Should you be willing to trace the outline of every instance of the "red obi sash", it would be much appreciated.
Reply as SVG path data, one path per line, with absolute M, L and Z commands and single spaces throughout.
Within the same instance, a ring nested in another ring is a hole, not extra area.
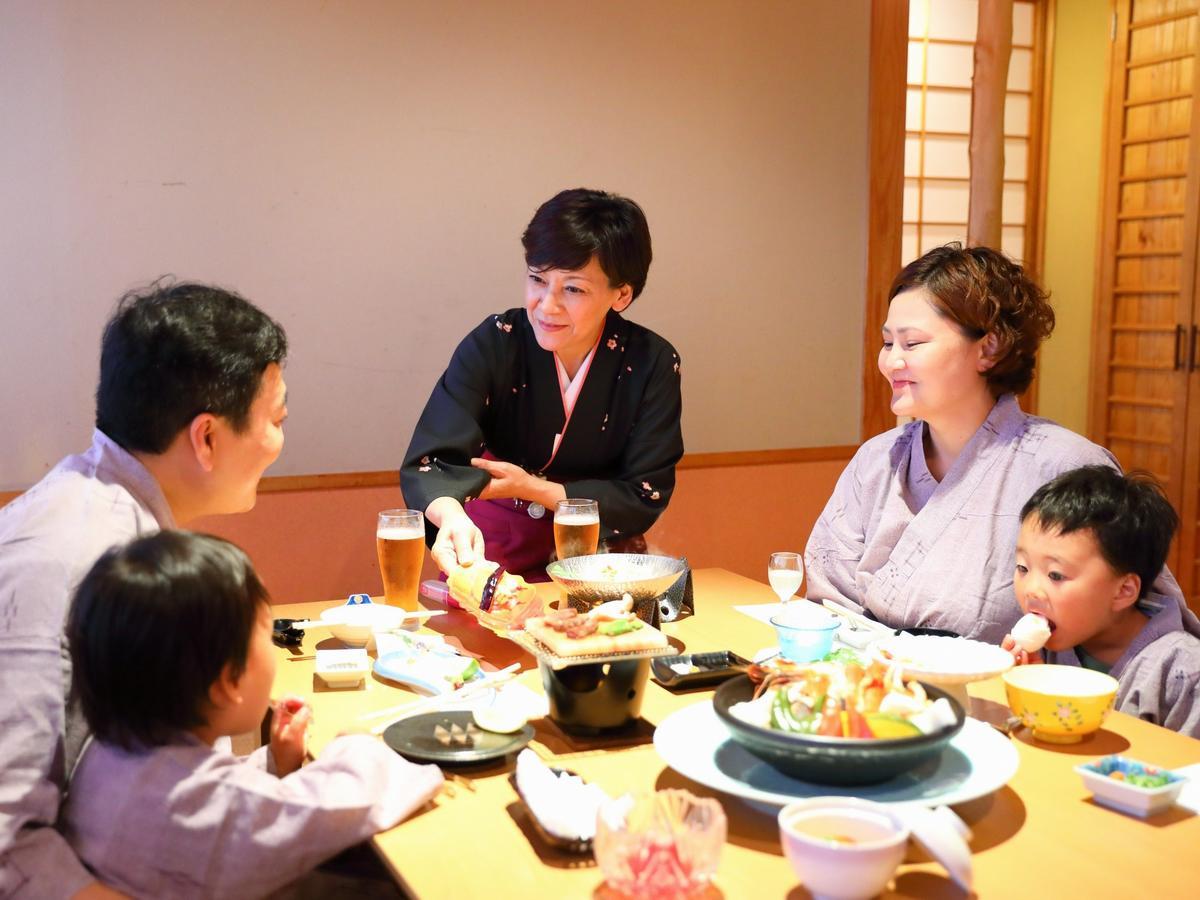
M 530 502 L 521 500 L 497 499 L 493 500 L 472 500 L 465 504 L 466 512 L 484 536 L 486 558 L 497 563 L 507 571 L 521 576 L 529 583 L 544 582 L 551 580 L 545 570 L 554 549 L 553 510 L 544 510 L 542 517 L 534 518 L 529 515 Z

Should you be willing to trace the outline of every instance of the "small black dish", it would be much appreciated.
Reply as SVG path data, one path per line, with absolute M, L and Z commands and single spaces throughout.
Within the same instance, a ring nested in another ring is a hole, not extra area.
M 593 850 L 593 839 L 575 838 L 566 838 L 559 836 L 548 830 L 538 817 L 533 807 L 521 790 L 515 771 L 510 777 L 510 781 L 517 793 L 539 838 L 551 847 L 564 852 L 575 854 L 590 854 Z M 578 777 L 574 771 L 554 767 L 550 767 L 550 771 L 556 776 L 571 775 Z
M 512 733 L 498 733 L 486 731 L 475 726 L 471 710 L 456 710 L 426 713 L 399 720 L 387 728 L 383 734 L 383 741 L 398 753 L 412 760 L 442 764 L 473 764 L 500 758 L 519 751 L 532 739 L 535 730 L 527 724 L 519 731 Z M 435 729 L 439 726 L 448 730 L 455 726 L 460 729 L 472 728 L 471 738 L 467 744 L 444 744 L 435 737 Z
M 290 618 L 275 618 L 273 622 L 272 640 L 277 645 L 283 647 L 295 647 L 302 644 L 305 633 L 303 629 L 295 628 L 294 623 L 301 620 Z
M 656 682 L 669 689 L 686 689 L 718 684 L 745 672 L 751 662 L 729 651 L 716 651 L 654 658 L 651 662 L 651 675 Z M 672 665 L 682 664 L 695 667 L 697 671 L 682 674 L 673 670 Z
M 951 630 L 931 627 L 915 626 L 896 630 L 896 634 L 902 633 L 917 636 L 926 636 L 960 638 L 961 635 Z
M 908 738 L 859 740 L 816 735 L 798 735 L 750 724 L 731 714 L 730 709 L 734 704 L 752 699 L 755 686 L 747 675 L 724 683 L 716 692 L 713 702 L 715 711 L 736 743 L 785 774 L 811 783 L 846 786 L 880 783 L 916 767 L 939 754 L 963 726 L 965 718 L 961 705 L 945 692 L 927 684 L 921 684 L 931 699 L 946 698 L 955 712 L 955 723 L 931 734 Z

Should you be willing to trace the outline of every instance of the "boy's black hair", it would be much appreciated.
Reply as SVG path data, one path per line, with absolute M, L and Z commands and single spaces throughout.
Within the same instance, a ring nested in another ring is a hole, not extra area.
M 522 236 L 526 265 L 538 272 L 553 269 L 576 270 L 585 266 L 594 255 L 613 288 L 626 284 L 631 286 L 633 299 L 637 298 L 644 288 L 652 257 L 650 234 L 644 213 L 637 203 L 621 196 L 591 189 L 577 188 L 562 191 L 539 207 Z
M 98 739 L 129 749 L 162 745 L 205 722 L 204 712 L 210 688 L 228 665 L 237 677 L 245 668 L 250 640 L 260 605 L 270 601 L 246 554 L 234 544 L 213 536 L 177 531 L 164 531 L 105 552 L 80 583 L 68 614 L 66 630 L 72 661 L 72 695 L 79 700 L 91 730 Z
M 195 283 L 174 283 L 163 278 L 143 290 L 130 292 L 120 300 L 103 333 L 99 382 L 96 393 L 96 427 L 126 450 L 157 454 L 165 451 L 177 434 L 199 414 L 207 412 L 227 418 L 237 432 L 244 429 L 265 369 L 272 363 L 282 364 L 287 354 L 287 338 L 281 326 L 244 298 L 226 289 Z
M 1144 597 L 1164 567 L 1178 522 L 1178 517 L 1157 481 L 1147 473 L 1135 472 L 1124 475 L 1108 466 L 1093 465 L 1066 472 L 1039 488 L 1021 509 L 1021 522 L 1033 514 L 1043 529 L 1063 534 L 1084 530 L 1092 531 L 1104 560 L 1117 574 L 1137 574 L 1142 582 L 1139 597 Z

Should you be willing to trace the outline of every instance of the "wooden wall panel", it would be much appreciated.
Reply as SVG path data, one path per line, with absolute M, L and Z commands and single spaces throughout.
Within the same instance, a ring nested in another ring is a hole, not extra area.
M 1162 481 L 1184 521 L 1172 564 L 1189 596 L 1195 596 L 1196 524 L 1194 520 L 1200 469 L 1187 456 L 1195 457 L 1196 426 L 1188 413 L 1192 388 L 1185 354 L 1193 334 L 1197 222 L 1197 174 L 1194 103 L 1197 52 L 1200 48 L 1200 22 L 1195 13 L 1197 0 L 1118 0 L 1110 72 L 1104 175 L 1103 231 L 1099 255 L 1090 431 L 1093 439 L 1110 447 L 1124 467 L 1148 470 Z

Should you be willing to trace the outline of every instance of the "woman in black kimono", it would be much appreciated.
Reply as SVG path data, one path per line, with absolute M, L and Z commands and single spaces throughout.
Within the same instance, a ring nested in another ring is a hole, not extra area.
M 624 543 L 641 536 L 665 509 L 674 487 L 674 467 L 682 455 L 680 361 L 673 347 L 658 335 L 620 316 L 643 290 L 651 258 L 651 242 L 643 210 L 628 199 L 593 190 L 575 189 L 561 192 L 538 209 L 522 237 L 528 269 L 525 305 L 487 318 L 461 342 L 433 391 L 416 428 L 399 474 L 406 504 L 425 511 L 434 560 L 444 571 L 485 556 L 512 572 L 540 581 L 553 550 L 552 517 L 556 501 L 569 497 L 595 499 L 599 504 L 602 539 Z

